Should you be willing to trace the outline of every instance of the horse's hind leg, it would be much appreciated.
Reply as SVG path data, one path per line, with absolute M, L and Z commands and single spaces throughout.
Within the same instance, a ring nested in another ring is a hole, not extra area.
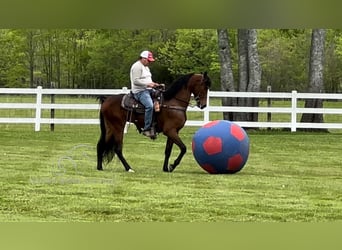
M 122 151 L 122 142 L 121 144 L 117 144 L 117 145 L 114 150 L 124 167 L 126 171 L 130 172 L 134 172 L 134 171 L 130 166 L 124 157 Z
M 134 172 L 134 171 L 128 163 L 123 155 L 123 151 L 122 153 L 123 147 L 123 140 L 124 132 L 123 134 L 124 128 L 124 124 L 121 129 L 121 127 L 113 127 L 114 135 L 115 135 L 114 140 L 115 140 L 114 151 L 117 156 L 123 165 L 126 171 L 130 172 Z

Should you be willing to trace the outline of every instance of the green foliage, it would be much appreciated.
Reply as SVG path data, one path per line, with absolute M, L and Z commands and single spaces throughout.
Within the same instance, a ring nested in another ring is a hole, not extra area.
M 163 46 L 159 48 L 159 54 L 161 62 L 166 65 L 170 72 L 175 75 L 185 74 L 191 72 L 202 72 L 206 71 L 211 75 L 214 80 L 213 82 L 216 83 L 216 87 L 219 87 L 217 74 L 218 76 L 220 68 L 218 57 L 217 39 L 216 30 L 202 29 L 181 29 L 176 31 L 174 39 L 167 41 Z
M 95 86 L 103 88 L 120 88 L 124 86 L 128 87 L 130 86 L 129 75 L 129 70 L 131 66 L 139 57 L 140 52 L 144 50 L 149 50 L 153 52 L 158 59 L 157 48 L 163 43 L 164 35 L 169 36 L 162 30 L 100 30 L 96 32 L 90 44 L 89 54 L 90 60 L 87 68 L 90 76 L 97 82 Z M 154 68 L 153 64 L 150 68 Z
M 265 92 L 268 85 L 272 86 L 272 91 L 291 91 L 289 90 L 305 91 L 307 84 L 308 66 L 309 58 L 308 58 L 310 47 L 309 31 L 295 33 L 288 31 L 284 36 L 284 31 L 272 30 L 259 30 L 259 47 L 260 59 L 262 66 L 262 88 Z
M 168 84 L 180 74 L 192 72 L 199 72 L 208 71 L 213 81 L 213 90 L 220 90 L 220 67 L 218 57 L 217 32 L 213 29 L 139 29 L 135 30 L 113 29 L 0 29 L 0 87 L 34 87 L 39 84 L 50 88 L 50 82 L 54 82 L 57 88 L 119 88 L 130 85 L 129 80 L 129 70 L 132 63 L 136 60 L 142 50 L 151 50 L 157 59 L 151 66 L 154 80 Z M 289 91 L 295 89 L 299 91 L 306 91 L 308 82 L 308 67 L 311 37 L 311 29 L 259 29 L 258 34 L 258 46 L 259 56 L 262 68 L 262 91 L 270 84 L 273 91 Z M 326 40 L 324 81 L 326 92 L 340 92 L 342 79 L 342 45 L 341 32 L 337 30 L 328 30 Z M 237 29 L 230 29 L 229 34 L 231 49 L 233 73 L 238 80 Z
M 325 91 L 328 92 L 337 93 L 342 91 L 342 71 L 340 70 L 342 67 L 342 40 L 341 36 L 342 34 L 340 30 L 328 30 L 327 35 L 326 34 L 328 43 L 326 43 L 325 64 L 324 79 L 325 87 Z
M 7 87 L 24 87 L 25 79 L 27 73 L 27 69 L 25 63 L 25 54 L 23 49 L 24 43 L 24 38 L 15 30 L 0 30 L 0 86 Z

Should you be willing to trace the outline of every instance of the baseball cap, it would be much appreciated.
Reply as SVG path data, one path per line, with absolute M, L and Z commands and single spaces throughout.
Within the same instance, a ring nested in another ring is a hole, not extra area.
M 147 60 L 152 62 L 156 60 L 153 58 L 153 56 L 152 52 L 148 51 L 143 51 L 142 53 L 141 51 L 140 57 L 145 58 L 147 58 Z

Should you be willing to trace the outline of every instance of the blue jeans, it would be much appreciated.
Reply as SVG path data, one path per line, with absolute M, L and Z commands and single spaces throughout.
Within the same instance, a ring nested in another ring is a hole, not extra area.
M 152 124 L 153 106 L 153 102 L 150 94 L 151 90 L 147 89 L 146 90 L 138 92 L 139 93 L 134 94 L 134 97 L 138 100 L 144 105 L 145 109 L 144 126 L 144 130 L 147 130 L 151 128 Z

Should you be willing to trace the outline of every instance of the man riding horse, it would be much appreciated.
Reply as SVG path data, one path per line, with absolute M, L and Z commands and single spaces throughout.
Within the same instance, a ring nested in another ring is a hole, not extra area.
M 167 137 L 164 154 L 163 172 L 173 172 L 175 168 L 179 165 L 186 152 L 186 147 L 179 135 L 179 131 L 184 127 L 187 119 L 186 111 L 192 95 L 196 102 L 196 106 L 201 109 L 206 108 L 208 91 L 211 85 L 211 81 L 207 73 L 196 73 L 192 72 L 181 76 L 170 84 L 166 90 L 162 90 L 162 96 L 156 95 L 156 99 L 160 101 L 160 110 L 154 118 L 154 125 L 152 124 L 153 116 L 153 102 L 150 94 L 157 86 L 161 87 L 164 85 L 153 82 L 151 73 L 147 65 L 154 60 L 152 53 L 148 51 L 143 51 L 140 55 L 139 60 L 132 65 L 130 74 L 132 85 L 132 93 L 139 102 L 145 106 L 145 110 L 141 112 L 134 108 L 140 105 L 135 104 L 128 106 L 131 108 L 126 108 L 125 101 L 128 100 L 130 104 L 131 98 L 126 98 L 131 94 L 119 94 L 108 96 L 99 96 L 98 98 L 101 104 L 99 115 L 101 132 L 99 140 L 97 144 L 97 170 L 103 170 L 103 160 L 108 163 L 112 160 L 115 154 L 119 159 L 127 172 L 133 172 L 133 170 L 123 155 L 123 147 L 124 129 L 127 121 L 134 123 L 138 129 L 139 133 L 144 132 L 144 134 L 152 139 L 156 138 L 156 133 L 162 133 Z M 179 153 L 172 164 L 169 163 L 173 145 L 177 145 L 179 149 Z
M 153 108 L 153 101 L 151 97 L 151 94 L 154 88 L 158 87 L 160 84 L 153 82 L 152 75 L 148 66 L 150 63 L 155 61 L 152 52 L 148 51 L 143 51 L 140 55 L 139 59 L 132 65 L 130 70 L 131 90 L 133 94 L 135 99 L 139 101 L 144 105 L 145 109 L 144 123 L 143 134 L 144 135 L 151 138 L 155 136 L 155 131 L 150 128 L 152 128 Z

